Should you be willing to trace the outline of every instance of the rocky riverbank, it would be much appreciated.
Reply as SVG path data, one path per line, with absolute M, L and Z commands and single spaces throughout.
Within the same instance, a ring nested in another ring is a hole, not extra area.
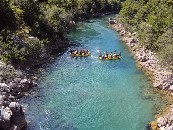
M 18 99 L 25 95 L 26 92 L 31 88 L 37 85 L 35 81 L 36 81 L 36 77 L 30 77 L 26 76 L 26 74 L 20 70 L 15 70 L 13 66 L 12 65 L 8 65 L 0 61 L 0 130 L 23 130 L 26 128 L 27 122 L 26 122 L 24 113 L 22 107 L 17 101 L 17 99 Z
M 116 30 L 119 34 L 121 37 L 122 41 L 127 45 L 134 56 L 136 60 L 136 61 L 140 66 L 140 67 L 148 72 L 152 76 L 150 76 L 153 82 L 153 86 L 159 89 L 166 90 L 171 92 L 172 95 L 173 93 L 173 75 L 172 71 L 166 68 L 162 67 L 159 63 L 159 61 L 156 53 L 155 53 L 150 50 L 148 50 L 144 47 L 139 44 L 138 39 L 135 38 L 136 33 L 132 33 L 126 30 L 123 25 L 117 22 L 116 19 L 110 19 L 109 22 L 112 28 Z M 173 130 L 173 106 L 170 106 L 170 110 L 164 116 L 158 115 L 155 121 L 149 123 L 151 129 L 154 130 Z

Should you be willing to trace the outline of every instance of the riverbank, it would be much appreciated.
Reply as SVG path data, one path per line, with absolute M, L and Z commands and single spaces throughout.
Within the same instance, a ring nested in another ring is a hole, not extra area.
M 26 94 L 28 90 L 35 86 L 37 86 L 36 81 L 36 79 L 38 78 L 34 77 L 27 76 L 27 74 L 20 70 L 16 70 L 12 65 L 3 63 L 4 62 L 0 61 L 0 104 L 0 129 L 3 130 L 23 130 L 25 129 L 27 124 L 22 106 L 18 103 L 18 99 L 22 97 Z
M 126 30 L 125 29 L 122 24 L 118 23 L 114 18 L 114 22 L 111 21 L 111 27 L 116 30 L 119 34 L 121 38 L 122 41 L 127 45 L 134 56 L 138 65 L 149 74 L 152 81 L 153 81 L 153 85 L 154 87 L 162 90 L 166 90 L 173 94 L 173 76 L 172 71 L 166 68 L 162 67 L 159 63 L 159 61 L 156 53 L 152 52 L 151 50 L 147 50 L 145 47 L 141 46 L 135 36 L 136 34 L 137 33 L 132 33 Z M 173 106 L 170 106 L 169 111 L 167 110 L 164 114 L 164 116 L 158 115 L 156 117 L 155 121 L 154 121 L 149 124 L 151 129 L 153 130 L 157 130 L 159 129 L 164 130 L 173 129 L 173 124 L 172 126 L 173 118 Z
M 27 128 L 32 130 L 47 129 L 53 130 L 58 129 L 73 129 L 84 130 L 82 129 L 97 130 L 105 129 L 108 130 L 113 129 L 122 130 L 120 129 L 126 130 L 130 129 L 135 130 L 145 129 L 148 122 L 153 119 L 152 116 L 155 111 L 153 108 L 156 100 L 158 104 L 161 100 L 156 97 L 150 100 L 150 95 L 147 97 L 141 97 L 144 93 L 140 90 L 150 88 L 150 82 L 136 66 L 133 58 L 128 51 L 120 41 L 118 35 L 115 35 L 115 31 L 107 27 L 106 22 L 109 16 L 105 16 L 100 18 L 78 24 L 76 30 L 73 31 L 67 36 L 74 45 L 68 48 L 68 50 L 57 57 L 53 63 L 44 65 L 43 67 L 44 71 L 39 73 L 40 77 L 38 86 L 33 93 L 20 101 L 25 106 L 26 114 L 26 118 L 29 122 Z M 100 61 L 98 58 L 98 54 L 97 49 L 106 50 L 110 53 L 116 44 L 116 50 L 128 56 L 118 61 Z M 73 58 L 68 55 L 68 51 L 70 48 L 87 49 L 92 53 L 92 57 L 82 58 Z
M 43 53 L 38 53 L 36 57 L 32 56 L 28 59 L 25 61 L 16 63 L 12 62 L 8 62 L 6 63 L 2 61 L 0 61 L 0 130 L 23 130 L 27 128 L 27 123 L 23 109 L 23 108 L 18 102 L 22 97 L 26 96 L 33 87 L 37 87 L 37 79 L 38 79 L 34 74 L 35 69 L 36 71 L 44 64 L 52 62 L 57 54 L 61 54 L 65 49 L 69 47 L 69 43 L 68 40 L 64 39 L 64 41 L 59 41 L 57 45 L 57 43 L 49 44 L 49 46 L 46 46 L 42 52 Z
M 19 62 L 18 60 L 14 61 L 9 61 L 11 62 L 6 64 L 2 61 L 0 61 L 0 70 L 2 70 L 0 77 L 0 107 L 1 113 L 0 118 L 0 129 L 4 130 L 18 128 L 16 129 L 21 130 L 27 126 L 27 122 L 25 119 L 25 117 L 22 106 L 18 103 L 18 99 L 26 95 L 31 88 L 37 86 L 36 82 L 37 78 L 33 76 L 30 76 L 30 72 L 32 74 L 34 69 L 35 70 L 36 70 L 46 63 L 49 63 L 54 60 L 55 55 L 56 55 L 62 52 L 67 48 L 70 46 L 69 42 L 65 37 L 63 38 L 65 39 L 56 41 L 53 43 L 48 44 L 42 48 L 42 51 L 37 53 L 33 52 L 33 55 L 31 55 L 24 61 Z M 96 14 L 90 17 L 90 19 L 104 15 L 108 15 L 111 12 L 107 12 L 105 13 Z M 37 37 L 28 36 L 27 39 L 32 40 L 37 39 Z M 75 28 L 75 23 L 76 22 L 72 21 L 71 28 Z M 84 21 L 85 21 L 89 19 L 85 19 Z M 15 110 L 20 110 L 18 111 Z

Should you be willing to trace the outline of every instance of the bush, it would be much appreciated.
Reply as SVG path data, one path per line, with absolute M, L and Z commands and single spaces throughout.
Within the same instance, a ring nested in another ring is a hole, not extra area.
M 162 48 L 162 50 L 160 50 L 159 55 L 161 62 L 162 65 L 169 67 L 173 67 L 173 50 L 172 52 L 173 48 L 173 44 L 169 44 L 171 45 L 167 45 L 166 47 Z
M 13 62 L 17 61 L 20 62 L 26 60 L 27 57 L 30 56 L 31 56 L 37 53 L 37 55 L 42 52 L 42 51 L 44 47 L 44 42 L 39 40 L 39 39 L 35 37 L 31 37 L 25 32 L 29 30 L 27 29 L 23 29 L 12 32 L 8 30 L 3 30 L 1 33 L 1 37 L 0 35 L 1 41 L 0 39 L 1 43 L 1 59 L 6 62 L 10 60 Z
M 119 18 L 122 23 L 131 31 L 133 31 L 137 32 L 137 37 L 138 35 L 139 42 L 147 48 L 159 53 L 161 60 L 164 65 L 168 65 L 172 64 L 173 58 L 171 58 L 173 51 L 173 50 L 169 49 L 172 48 L 173 40 L 173 21 L 172 16 L 173 18 L 173 12 L 172 8 L 173 2 L 170 0 L 149 0 L 151 1 L 145 0 L 136 1 L 132 0 L 126 0 L 122 5 L 122 9 L 120 12 Z
M 33 57 L 39 57 L 44 51 L 44 54 L 46 49 L 50 44 L 47 43 L 58 44 L 60 40 L 64 40 L 64 34 L 70 30 L 70 21 L 75 19 L 80 21 L 80 17 L 86 18 L 94 13 L 98 13 L 106 11 L 119 10 L 121 6 L 120 7 L 121 0 L 79 0 L 21 0 L 1 0 L 0 3 L 0 51 L 1 55 L 0 58 L 5 61 L 9 61 L 9 60 L 17 62 L 21 62 L 29 59 Z

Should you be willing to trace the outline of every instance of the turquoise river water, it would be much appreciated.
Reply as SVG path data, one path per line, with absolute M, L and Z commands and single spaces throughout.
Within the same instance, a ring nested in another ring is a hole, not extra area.
M 41 73 L 39 81 L 38 88 L 29 96 L 22 98 L 23 105 L 26 107 L 26 117 L 28 121 L 28 130 L 146 130 L 146 126 L 149 121 L 153 120 L 153 115 L 154 111 L 153 107 L 157 102 L 157 100 L 153 100 L 149 98 L 144 98 L 142 90 L 151 88 L 151 83 L 143 73 L 137 67 L 135 61 L 125 45 L 120 41 L 117 32 L 108 27 L 107 23 L 108 17 L 103 17 L 98 19 L 93 19 L 92 21 L 78 24 L 77 29 L 73 31 L 67 36 L 73 44 L 70 48 L 87 49 L 93 54 L 89 57 L 84 57 L 76 58 L 68 56 L 68 50 L 58 56 L 54 62 L 44 66 L 45 71 Z M 102 61 L 98 59 L 98 49 L 102 50 L 102 52 L 106 51 L 110 52 L 116 50 L 122 53 L 122 59 L 114 61 Z

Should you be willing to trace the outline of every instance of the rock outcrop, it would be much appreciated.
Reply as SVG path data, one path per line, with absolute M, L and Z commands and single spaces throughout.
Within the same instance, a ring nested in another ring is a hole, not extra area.
M 2 105 L 0 109 L 1 110 L 0 121 L 0 129 L 3 130 L 24 130 L 26 128 L 27 122 L 26 122 L 24 113 L 21 106 L 20 107 L 19 103 L 15 102 L 10 102 L 12 103 L 4 104 Z
M 9 65 L 4 64 L 6 63 L 0 62 L 0 130 L 24 130 L 27 124 L 23 110 L 21 105 L 17 102 L 16 103 L 16 99 L 20 98 L 25 95 L 26 92 L 32 87 L 37 85 L 35 81 L 37 79 L 35 78 L 28 78 L 23 72 L 19 70 L 15 70 L 13 66 Z
M 168 90 L 172 92 L 173 92 L 173 74 L 171 70 L 168 70 L 168 69 L 161 66 L 160 66 L 156 53 L 155 53 L 150 50 L 148 50 L 144 47 L 139 44 L 138 41 L 131 33 L 124 29 L 123 25 L 117 22 L 111 26 L 121 35 L 122 39 L 128 46 L 134 55 L 135 58 L 138 64 L 143 68 L 149 71 L 150 72 L 152 72 L 154 83 L 153 81 L 153 86 L 161 89 Z

